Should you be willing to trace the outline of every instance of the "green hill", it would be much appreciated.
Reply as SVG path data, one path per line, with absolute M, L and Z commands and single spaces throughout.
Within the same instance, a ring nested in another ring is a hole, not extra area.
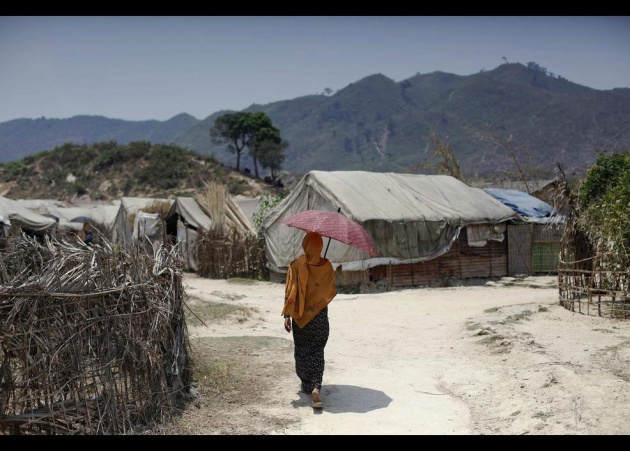
M 125 196 L 166 198 L 172 196 L 192 196 L 204 188 L 206 182 L 217 181 L 226 185 L 232 194 L 245 194 L 254 196 L 263 192 L 276 195 L 281 194 L 281 190 L 267 186 L 260 182 L 230 169 L 210 156 L 202 156 L 196 152 L 173 145 L 153 144 L 146 141 L 136 141 L 124 146 L 111 141 L 89 145 L 67 143 L 49 152 L 42 152 L 18 161 L 0 163 L 0 195 L 15 199 L 53 199 L 71 201 L 78 198 L 84 200 L 112 200 Z

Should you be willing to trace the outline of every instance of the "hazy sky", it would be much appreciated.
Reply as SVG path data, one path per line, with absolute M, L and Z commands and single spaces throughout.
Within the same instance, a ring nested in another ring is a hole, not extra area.
M 321 93 L 327 88 L 338 90 L 369 75 L 380 73 L 398 82 L 417 74 L 437 71 L 466 75 L 493 69 L 505 62 L 535 63 L 573 82 L 596 89 L 630 88 L 630 16 L 332 16 L 68 16 L 1 16 L 0 21 L 0 122 L 21 118 L 66 118 L 81 114 L 98 115 L 129 120 L 168 119 L 184 111 L 200 119 L 222 109 L 240 110 L 254 103 L 261 104 Z

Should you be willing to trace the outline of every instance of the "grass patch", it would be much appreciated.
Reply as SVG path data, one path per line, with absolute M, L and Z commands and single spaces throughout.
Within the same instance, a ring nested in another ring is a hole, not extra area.
M 204 325 L 201 322 L 202 320 L 204 323 L 220 321 L 230 316 L 238 316 L 237 320 L 241 322 L 252 316 L 255 309 L 223 303 L 209 302 L 203 302 L 205 303 L 193 305 L 189 307 L 192 312 L 188 311 L 186 319 L 188 323 L 194 326 Z
M 604 348 L 601 352 L 604 353 L 610 351 L 616 352 L 624 349 L 630 347 L 630 340 L 625 340 L 615 345 Z
M 286 365 L 269 357 L 283 352 L 290 355 L 293 344 L 291 340 L 273 337 L 257 337 L 234 336 L 230 337 L 204 337 L 193 340 L 191 344 L 194 378 L 199 392 L 206 395 L 213 394 L 240 391 L 254 382 L 247 379 L 263 377 L 259 372 L 270 372 L 274 374 L 278 371 L 286 371 Z M 264 367 L 257 367 L 253 364 L 258 360 L 264 361 Z
M 544 412 L 540 411 L 542 412 L 538 412 L 531 416 L 534 418 L 537 418 L 542 420 L 545 421 L 553 416 L 553 413 L 549 412 Z
M 227 293 L 219 291 L 214 291 L 210 293 L 210 294 L 219 298 L 229 300 L 231 301 L 243 299 L 247 296 L 233 293 Z
M 338 286 L 337 289 L 337 293 L 342 294 L 360 294 L 361 292 L 361 287 L 357 285 L 348 285 L 346 286 Z
M 529 319 L 529 317 L 534 313 L 530 310 L 525 310 L 525 311 L 518 313 L 517 314 L 508 316 L 505 320 L 506 322 L 513 323 L 518 322 L 524 319 Z
M 465 326 L 466 330 L 471 331 L 479 329 L 481 326 L 480 327 L 479 323 L 473 322 L 471 323 L 470 323 Z
M 543 306 L 539 306 L 537 311 L 540 312 L 547 312 L 550 310 L 547 307 Z
M 494 344 L 498 341 L 502 341 L 507 337 L 497 334 L 495 335 L 487 336 L 479 340 L 478 343 L 483 344 Z
M 234 379 L 233 365 L 227 360 L 222 358 L 204 359 L 198 358 L 193 363 L 193 369 L 197 386 L 201 393 L 220 393 L 226 391 Z

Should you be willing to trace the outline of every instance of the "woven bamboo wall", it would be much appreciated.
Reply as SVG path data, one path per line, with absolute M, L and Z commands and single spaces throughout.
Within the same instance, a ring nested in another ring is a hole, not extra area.
M 43 245 L 23 237 L 10 241 L 0 256 L 0 434 L 125 434 L 162 422 L 171 417 L 189 389 L 192 382 L 183 299 L 184 293 L 176 255 L 162 247 L 152 256 L 135 247 L 129 251 L 105 243 L 88 248 L 47 240 Z
M 254 235 L 241 233 L 233 229 L 227 231 L 220 229 L 204 230 L 198 231 L 197 244 L 198 266 L 197 272 L 201 277 L 216 278 L 225 278 L 240 277 L 261 280 L 269 280 L 269 271 L 267 265 L 264 243 Z
M 381 266 L 370 269 L 370 277 L 372 281 L 378 281 L 385 277 L 390 287 L 419 286 L 434 284 L 451 278 L 460 279 L 500 277 L 507 275 L 507 239 L 501 242 L 489 241 L 484 247 L 472 247 L 468 245 L 465 233 L 460 233 L 459 237 L 453 244 L 447 253 L 433 260 L 411 264 Z
M 532 256 L 532 267 L 534 273 L 557 273 L 559 264 L 559 260 L 562 236 L 564 232 L 564 224 L 532 224 L 532 244 L 531 248 Z

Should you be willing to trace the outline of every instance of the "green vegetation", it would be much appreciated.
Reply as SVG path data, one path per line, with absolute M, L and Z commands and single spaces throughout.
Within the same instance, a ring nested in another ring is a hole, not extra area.
M 189 306 L 192 312 L 188 312 L 187 317 L 187 322 L 194 326 L 199 326 L 205 323 L 223 320 L 229 317 L 233 316 L 240 322 L 251 316 L 251 309 L 239 306 L 223 303 L 209 302 L 205 301 L 195 305 Z
M 22 161 L 7 162 L 9 163 L 0 164 L 0 172 L 2 175 L 4 181 L 11 181 L 16 179 L 23 175 L 27 172 L 28 168 L 26 164 Z
M 602 152 L 594 165 L 589 168 L 587 175 L 580 187 L 577 199 L 580 213 L 578 223 L 580 228 L 589 238 L 596 252 L 605 256 L 603 263 L 611 270 L 626 271 L 630 268 L 630 152 L 625 151 L 621 153 L 608 155 Z
M 262 194 L 260 200 L 257 212 L 253 214 L 252 220 L 255 228 L 259 237 L 264 237 L 264 222 L 267 216 L 271 210 L 284 199 L 280 196 L 273 196 L 266 194 Z

